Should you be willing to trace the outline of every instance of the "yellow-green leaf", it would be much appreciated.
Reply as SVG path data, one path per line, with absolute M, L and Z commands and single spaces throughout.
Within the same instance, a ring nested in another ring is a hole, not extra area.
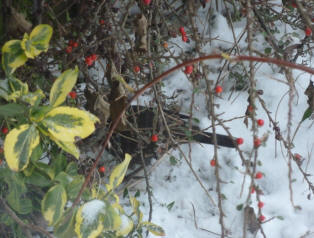
M 76 218 L 75 231 L 78 237 L 79 238 L 95 238 L 101 234 L 104 228 L 104 223 L 103 225 L 104 219 L 103 214 L 105 213 L 106 207 L 106 203 L 100 200 L 95 199 L 86 203 L 80 207 L 76 215 Z
M 49 225 L 53 225 L 57 223 L 58 221 L 62 216 L 64 212 L 64 207 L 67 201 L 67 197 L 66 192 L 64 188 L 61 184 L 57 184 L 49 189 L 47 193 L 45 194 L 43 199 L 41 203 L 41 210 L 44 217 L 47 221 L 48 221 Z
M 6 137 L 4 143 L 4 152 L 7 163 L 10 169 L 14 171 L 20 171 L 26 168 L 29 162 L 33 149 L 38 145 L 40 140 L 38 132 L 34 125 L 24 124 L 19 127 L 12 130 L 9 133 Z
M 54 233 L 55 237 L 62 238 L 68 238 L 75 237 L 74 226 L 75 228 L 75 218 L 77 210 L 76 206 L 73 213 L 71 210 L 66 211 L 62 218 L 61 218 L 55 226 L 54 229 Z M 68 216 L 71 216 L 69 219 Z M 71 213 L 73 214 L 70 214 Z
M 115 167 L 110 176 L 109 182 L 109 186 L 113 188 L 115 188 L 121 184 L 123 180 L 129 164 L 131 160 L 131 155 L 127 154 L 125 154 L 125 158 L 124 161 L 117 166 Z
M 72 89 L 76 83 L 79 72 L 77 65 L 74 70 L 70 69 L 69 69 L 65 71 L 57 78 L 52 87 L 50 93 L 50 105 L 54 107 L 58 106 L 64 102 L 68 94 Z
M 52 139 L 64 142 L 74 142 L 76 137 L 85 138 L 91 134 L 92 134 L 95 129 L 94 123 L 99 120 L 96 116 L 91 117 L 91 114 L 85 111 L 76 108 L 68 107 L 58 107 L 51 110 L 45 117 L 42 121 L 42 124 L 47 128 L 48 132 L 52 135 Z M 71 144 L 67 144 L 68 147 Z
M 11 40 L 7 42 L 6 42 L 2 48 L 2 66 L 4 70 L 7 74 L 12 74 L 16 69 L 17 68 L 23 65 L 27 60 L 27 58 L 22 48 L 21 47 L 21 41 L 19 40 Z
M 28 85 L 20 80 L 12 76 L 11 76 L 8 82 L 10 88 L 10 92 L 8 96 L 8 100 L 10 101 L 11 100 L 15 102 L 16 102 L 17 98 L 18 99 L 24 95 L 28 94 L 29 92 Z
M 139 207 L 140 206 L 139 202 L 136 198 L 131 196 L 130 198 L 130 202 L 133 209 L 133 213 L 135 214 L 139 224 L 140 222 L 141 224 L 141 222 L 143 218 L 143 214 L 140 210 Z
M 119 217 L 121 217 L 121 224 L 118 230 L 117 231 L 116 235 L 121 236 L 125 236 L 131 232 L 134 226 L 134 224 L 132 220 L 128 217 L 125 215 L 123 214 Z
M 145 222 L 141 223 L 141 225 L 142 226 L 149 230 L 149 232 L 150 232 L 155 235 L 158 236 L 165 236 L 165 233 L 162 227 L 156 225 L 150 222 Z
M 50 138 L 62 149 L 66 152 L 72 155 L 77 159 L 79 158 L 80 152 L 78 148 L 73 142 L 61 141 L 56 139 L 52 137 Z
M 47 52 L 49 46 L 49 42 L 51 38 L 53 30 L 51 26 L 45 24 L 41 24 L 41 25 L 36 26 L 32 31 L 30 35 L 26 34 L 25 32 L 24 37 L 21 43 L 21 47 L 24 49 L 25 53 L 28 58 L 34 58 L 40 54 L 42 51 Z
M 38 89 L 34 92 L 30 92 L 26 94 L 21 97 L 21 100 L 33 106 L 36 104 L 38 105 L 38 104 L 42 98 L 46 97 L 45 96 L 42 90 L 40 89 Z

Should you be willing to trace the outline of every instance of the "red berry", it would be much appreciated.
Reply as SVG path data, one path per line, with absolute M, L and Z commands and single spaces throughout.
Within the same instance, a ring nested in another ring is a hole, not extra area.
M 90 56 L 93 61 L 97 60 L 98 56 L 95 54 L 93 54 Z
M 295 152 L 294 157 L 295 159 L 300 161 L 302 157 L 301 156 L 300 154 L 296 153 Z
M 148 6 L 149 4 L 150 6 L 151 1 L 152 0 L 143 0 L 143 3 Z
M 216 166 L 216 160 L 214 159 L 213 158 L 210 162 L 210 164 L 212 167 Z
M 100 25 L 104 25 L 105 23 L 106 22 L 102 19 L 100 19 L 99 22 Z
M 262 172 L 257 172 L 255 176 L 256 179 L 261 179 L 263 176 Z
M 258 208 L 262 208 L 264 205 L 264 203 L 260 201 L 259 203 L 258 201 Z
M 2 129 L 2 133 L 5 134 L 7 134 L 9 130 L 8 129 L 7 127 L 3 127 Z
M 75 91 L 71 91 L 69 94 L 69 96 L 73 99 L 74 99 L 78 96 L 77 95 Z
M 254 185 L 251 189 L 251 194 L 255 193 L 255 188 Z
M 312 30 L 308 25 L 305 30 L 305 35 L 308 37 L 312 34 Z
M 75 48 L 78 47 L 78 42 L 73 42 L 72 46 Z
M 251 112 L 249 113 L 253 112 L 254 108 L 252 105 L 249 105 L 247 108 L 248 112 Z
M 105 173 L 105 169 L 106 170 L 104 166 L 100 166 L 98 169 L 99 172 L 101 173 Z
M 185 35 L 185 31 L 184 27 L 181 26 L 179 29 L 180 33 L 183 35 Z
M 182 40 L 183 42 L 187 42 L 188 40 L 187 36 L 186 35 L 182 35 Z
M 259 221 L 262 222 L 267 218 L 263 215 L 260 215 L 259 217 Z
M 257 122 L 258 126 L 263 126 L 264 124 L 264 120 L 260 119 L 258 119 Z
M 153 134 L 151 138 L 152 143 L 153 142 L 157 142 L 158 140 L 158 135 L 157 134 Z
M 217 85 L 215 89 L 215 92 L 218 94 L 222 93 L 223 89 L 220 85 Z
M 67 46 L 66 49 L 66 53 L 70 54 L 72 51 L 72 46 Z
M 185 67 L 185 69 L 184 73 L 188 75 L 192 73 L 193 71 L 193 67 L 194 69 L 193 65 L 189 65 Z
M 236 141 L 237 144 L 240 145 L 244 143 L 244 139 L 240 137 L 241 138 L 237 138 Z
M 259 138 L 255 138 L 254 141 L 254 145 L 255 147 L 259 147 L 261 144 L 261 140 Z
M 139 73 L 140 71 L 140 67 L 138 66 L 134 66 L 133 70 L 134 70 L 135 73 Z
M 87 56 L 85 59 L 85 63 L 89 66 L 91 66 L 94 62 L 90 56 Z

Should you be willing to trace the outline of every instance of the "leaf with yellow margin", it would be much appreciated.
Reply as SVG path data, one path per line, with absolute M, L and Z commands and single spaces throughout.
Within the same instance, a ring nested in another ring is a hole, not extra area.
M 65 107 L 59 107 L 55 108 L 48 112 L 41 122 L 46 128 L 51 136 L 53 140 L 56 140 L 64 142 L 74 142 L 76 137 L 85 138 L 94 132 L 95 128 L 94 122 L 96 122 L 100 120 L 91 114 L 85 111 L 72 107 L 69 107 L 63 106 Z
M 62 216 L 64 212 L 64 207 L 67 201 L 67 196 L 65 188 L 61 184 L 57 184 L 49 189 L 47 193 L 45 194 L 43 199 L 41 203 L 41 210 L 44 217 L 48 222 L 50 226 L 56 224 Z
M 105 228 L 104 219 L 104 215 L 106 212 L 108 204 L 100 200 L 96 199 L 93 200 L 86 203 L 80 207 L 76 214 L 75 233 L 77 234 L 78 238 L 95 238 L 99 236 Z M 110 222 L 111 220 L 110 224 L 114 224 L 114 217 L 110 216 L 111 217 Z
M 165 232 L 164 232 L 163 228 L 150 222 L 144 222 L 140 224 L 141 226 L 146 228 L 148 231 L 157 236 L 165 236 Z
M 2 66 L 5 72 L 9 75 L 13 73 L 17 68 L 23 65 L 24 65 L 27 60 L 27 58 L 21 46 L 21 40 L 11 40 L 7 42 L 6 42 L 2 48 Z
M 131 160 L 132 156 L 126 153 L 124 161 L 115 167 L 112 172 L 110 176 L 109 183 L 109 187 L 115 188 L 121 184 L 123 180 L 129 164 Z
M 53 30 L 51 26 L 46 24 L 43 24 L 36 26 L 32 31 L 30 35 L 29 36 L 26 32 L 21 43 L 21 46 L 24 50 L 27 57 L 32 59 L 39 55 L 42 51 L 47 52 L 49 46 L 49 42 L 52 36 Z
M 29 162 L 33 149 L 39 144 L 40 140 L 39 134 L 35 126 L 35 125 L 24 124 L 10 131 L 6 137 L 4 143 L 4 152 L 5 158 L 10 169 L 14 171 L 20 171 L 24 170 L 27 166 Z
M 50 105 L 54 107 L 58 106 L 64 102 L 68 94 L 72 89 L 76 83 L 79 72 L 77 65 L 74 70 L 70 69 L 69 69 L 65 71 L 57 78 L 52 87 L 50 93 Z

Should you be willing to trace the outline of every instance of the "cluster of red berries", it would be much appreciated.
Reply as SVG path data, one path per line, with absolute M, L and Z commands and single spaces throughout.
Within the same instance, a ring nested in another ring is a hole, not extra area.
M 192 73 L 194 68 L 193 65 L 189 65 L 185 67 L 184 73 L 188 75 Z
M 67 47 L 66 46 L 66 51 L 69 55 L 72 51 L 73 49 L 74 48 L 78 47 L 78 42 L 71 40 L 70 40 Z
M 188 37 L 187 39 L 186 33 L 184 27 L 181 26 L 179 29 L 180 32 L 182 37 L 182 41 L 184 42 L 188 42 Z
M 91 54 L 93 55 L 90 55 L 86 57 L 85 58 L 85 63 L 89 66 L 93 65 L 93 63 L 97 60 L 98 56 L 95 54 Z

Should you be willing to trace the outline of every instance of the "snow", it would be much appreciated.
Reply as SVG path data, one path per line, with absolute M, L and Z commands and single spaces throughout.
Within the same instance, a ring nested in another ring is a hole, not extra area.
M 182 145 L 180 148 L 191 162 L 193 168 L 206 190 L 214 200 L 216 205 L 212 204 L 210 200 L 198 182 L 178 149 L 170 153 L 180 162 L 172 166 L 167 155 L 150 176 L 150 184 L 153 195 L 153 222 L 164 228 L 167 238 L 214 237 L 219 237 L 221 233 L 221 227 L 219 223 L 219 215 L 215 170 L 209 163 L 214 155 L 214 147 L 210 145 L 203 145 L 191 143 L 192 153 L 189 159 L 189 145 Z M 261 226 L 267 237 L 290 238 L 301 237 L 314 238 L 314 216 L 313 193 L 309 200 L 307 195 L 311 193 L 296 164 L 292 160 L 292 190 L 295 208 L 291 205 L 288 175 L 288 162 L 289 158 L 285 149 L 275 138 L 275 134 L 266 114 L 260 103 L 257 103 L 256 119 L 262 118 L 265 122 L 264 126 L 258 128 L 258 136 L 268 135 L 268 139 L 258 150 L 258 159 L 261 163 L 256 169 L 264 174 L 264 178 L 254 181 L 262 192 L 259 198 L 265 204 L 261 211 L 267 220 Z M 224 212 L 224 223 L 230 237 L 243 237 L 243 210 L 237 210 L 238 204 L 250 205 L 258 215 L 257 198 L 256 193 L 252 194 L 247 204 L 247 199 L 250 194 L 250 178 L 247 174 L 244 183 L 245 169 L 236 149 L 218 148 L 218 157 L 220 167 L 219 171 L 222 182 L 220 184 L 222 193 L 225 197 L 222 204 L 222 208 Z M 258 63 L 256 75 L 257 89 L 263 90 L 262 98 L 273 119 L 278 122 L 283 138 L 287 136 L 289 89 L 284 75 L 279 73 L 278 68 L 271 65 Z M 294 139 L 292 153 L 300 153 L 305 160 L 302 165 L 302 169 L 308 172 L 314 171 L 313 159 L 314 159 L 313 121 L 307 120 L 302 123 Z M 225 90 L 221 97 L 216 97 L 214 102 L 220 106 L 215 109 L 217 114 L 223 113 L 219 119 L 228 120 L 235 117 L 244 116 L 247 106 L 248 92 L 238 92 L 231 94 L 230 90 Z M 215 52 L 219 48 L 230 48 L 229 42 L 234 42 L 231 30 L 225 18 L 217 12 L 216 25 L 206 34 L 203 28 L 199 30 L 207 37 L 219 37 L 213 43 L 203 46 L 202 51 L 208 53 Z M 293 76 L 296 81 L 296 93 L 293 100 L 292 127 L 292 136 L 308 105 L 304 93 L 311 76 L 293 69 Z M 183 96 L 179 97 L 179 101 L 183 107 L 182 111 L 189 112 L 192 86 L 182 71 L 178 71 L 162 81 L 167 85 L 161 89 L 167 95 L 171 95 L 178 89 L 184 90 Z M 248 160 L 253 149 L 253 138 L 250 121 L 247 129 L 242 118 L 225 123 L 234 137 L 243 137 L 245 142 L 240 148 Z M 196 95 L 194 116 L 200 119 L 200 127 L 205 128 L 211 125 L 206 113 L 206 97 L 201 93 Z M 144 181 L 131 191 L 141 190 L 140 200 L 142 204 L 141 208 L 147 220 L 149 207 Z M 182 51 L 190 49 L 191 45 L 180 42 L 180 36 L 173 40 L 173 46 L 169 40 L 169 47 L 179 55 Z M 234 29 L 238 38 L 245 28 L 245 22 L 241 22 Z M 219 61 L 209 61 L 205 64 L 217 69 L 220 65 Z M 262 50 L 264 46 L 260 42 L 264 37 L 258 36 L 259 41 L 254 43 L 254 47 Z M 223 88 L 230 89 L 233 84 L 226 80 L 222 81 Z M 239 45 L 241 48 L 248 47 L 244 36 Z M 213 80 L 218 77 L 218 72 L 213 72 L 208 76 Z M 222 127 L 217 127 L 217 133 L 227 134 Z M 294 30 L 284 25 L 279 27 L 289 32 Z M 141 97 L 142 101 L 150 101 L 149 97 Z M 259 230 L 256 237 L 264 237 Z M 299 38 L 291 37 L 295 42 L 299 42 Z M 171 210 L 166 207 L 173 202 Z M 242 185 L 244 190 L 241 196 Z M 200 28 L 203 27 L 200 20 Z M 309 176 L 310 181 L 314 180 Z
M 100 200 L 95 199 L 93 200 L 88 202 L 84 204 L 84 206 L 82 210 L 82 217 L 84 218 L 84 222 L 88 223 L 92 223 L 98 216 L 99 212 L 105 207 L 105 203 L 104 202 Z

